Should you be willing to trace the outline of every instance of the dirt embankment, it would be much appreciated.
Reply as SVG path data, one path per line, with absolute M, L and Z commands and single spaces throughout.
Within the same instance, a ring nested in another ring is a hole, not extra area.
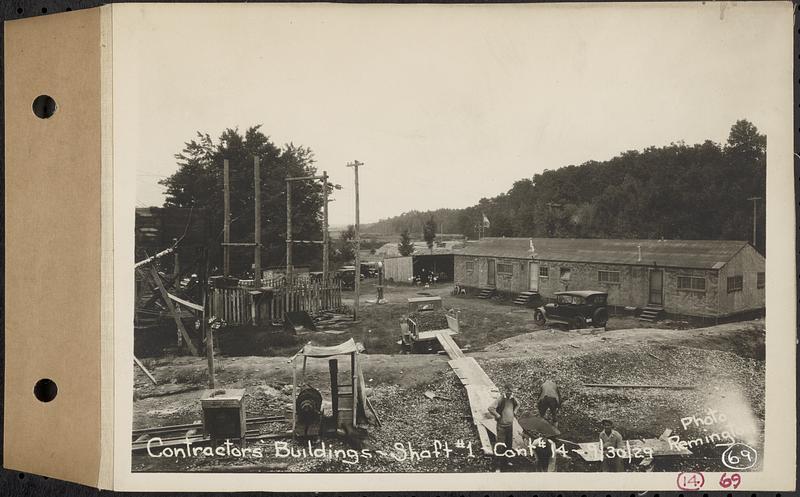
M 690 330 L 633 329 L 582 335 L 574 332 L 539 330 L 503 340 L 473 354 L 496 384 L 512 383 L 525 412 L 534 411 L 539 385 L 544 378 L 555 378 L 566 396 L 559 418 L 564 440 L 582 442 L 595 440 L 602 418 L 613 419 L 624 438 L 657 437 L 668 427 L 683 440 L 708 435 L 715 427 L 682 427 L 681 418 L 704 415 L 709 408 L 725 413 L 748 431 L 748 441 L 760 448 L 764 411 L 764 328 L 761 320 Z M 416 446 L 435 440 L 459 440 L 478 446 L 465 393 L 442 355 L 397 355 L 367 354 L 359 356 L 372 399 L 383 423 L 381 427 L 372 427 L 365 446 L 378 450 L 392 447 L 399 442 L 410 442 Z M 138 369 L 135 376 L 134 424 L 136 428 L 192 422 L 200 419 L 199 398 L 207 380 L 204 358 L 170 357 L 145 360 L 160 384 L 155 388 Z M 217 385 L 247 389 L 248 416 L 290 412 L 292 368 L 285 357 L 221 357 L 217 362 Z M 257 471 L 484 471 L 489 463 L 484 458 L 403 462 L 392 459 L 377 458 L 354 465 L 314 460 L 299 460 L 287 465 L 260 464 Z M 695 457 L 680 460 L 681 470 L 723 470 L 715 447 L 707 445 L 694 450 Z M 213 459 L 169 462 L 176 468 L 209 471 L 230 470 L 244 462 Z M 672 384 L 694 386 L 692 390 L 647 389 L 619 389 L 586 387 L 584 383 Z M 328 378 L 327 361 L 309 360 L 305 380 L 327 393 Z M 165 461 L 136 456 L 134 463 L 139 470 L 166 470 Z M 563 462 L 559 470 L 597 470 L 577 457 Z M 447 399 L 424 397 L 424 390 L 433 390 Z M 675 469 L 661 462 L 658 470 Z M 268 442 L 265 449 L 272 450 L 274 442 Z
M 705 328 L 679 330 L 669 329 L 647 328 L 622 329 L 590 333 L 547 329 L 519 335 L 509 338 L 488 346 L 484 350 L 484 355 L 494 357 L 512 356 L 521 353 L 545 356 L 552 354 L 573 355 L 586 348 L 613 349 L 622 347 L 644 345 L 656 345 L 665 347 L 678 346 L 729 352 L 742 357 L 763 360 L 765 356 L 765 329 L 763 320 L 750 321 L 724 324 Z

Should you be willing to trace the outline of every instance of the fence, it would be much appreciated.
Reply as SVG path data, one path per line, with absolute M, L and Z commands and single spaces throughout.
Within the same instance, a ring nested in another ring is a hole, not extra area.
M 305 280 L 296 282 L 291 286 L 279 286 L 256 293 L 254 287 L 214 288 L 210 302 L 211 315 L 232 325 L 251 324 L 265 324 L 275 321 L 282 322 L 286 312 L 297 311 L 305 311 L 312 314 L 322 311 L 334 310 L 342 307 L 341 288 L 341 280 L 333 279 L 327 284 Z
M 253 295 L 250 294 L 251 289 L 244 287 L 239 287 L 235 288 L 213 288 L 210 301 L 210 314 L 215 317 L 224 321 L 229 324 L 240 324 L 251 323 L 253 320 Z

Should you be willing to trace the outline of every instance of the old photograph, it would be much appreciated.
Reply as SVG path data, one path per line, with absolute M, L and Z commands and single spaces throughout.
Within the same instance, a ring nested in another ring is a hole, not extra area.
M 643 4 L 625 9 L 602 6 L 373 6 L 289 5 L 176 8 L 142 7 L 126 10 L 148 36 L 119 36 L 113 43 L 128 62 L 115 70 L 115 98 L 136 109 L 131 132 L 119 149 L 135 174 L 135 247 L 131 254 L 133 277 L 131 472 L 136 473 L 677 473 L 676 489 L 698 490 L 712 471 L 714 488 L 734 490 L 764 468 L 767 364 L 766 293 L 772 282 L 765 266 L 768 249 L 767 176 L 774 173 L 767 150 L 777 123 L 769 96 L 776 86 L 769 6 Z

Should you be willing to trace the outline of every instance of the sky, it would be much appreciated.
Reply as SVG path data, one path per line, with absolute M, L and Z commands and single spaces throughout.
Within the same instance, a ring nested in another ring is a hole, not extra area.
M 437 6 L 295 4 L 161 5 L 116 4 L 114 12 L 114 85 L 115 119 L 127 122 L 124 130 L 114 130 L 117 165 L 137 168 L 136 197 L 137 206 L 162 205 L 163 189 L 157 182 L 178 169 L 174 157 L 199 130 L 217 137 L 224 128 L 258 125 L 278 145 L 290 142 L 313 149 L 319 170 L 327 170 L 333 181 L 342 185 L 330 207 L 331 226 L 354 223 L 354 172 L 345 165 L 356 159 L 366 164 L 359 170 L 362 224 L 413 210 L 465 207 L 508 190 L 515 180 L 567 165 L 608 159 L 624 151 L 679 142 L 725 141 L 732 123 L 746 117 L 769 136 L 778 87 L 793 83 L 778 67 L 789 66 L 775 46 L 782 41 L 776 3 L 655 4 L 600 4 Z

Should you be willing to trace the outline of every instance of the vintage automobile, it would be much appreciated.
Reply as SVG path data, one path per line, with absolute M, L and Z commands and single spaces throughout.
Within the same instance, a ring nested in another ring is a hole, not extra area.
M 607 293 L 598 291 L 584 290 L 580 291 L 555 292 L 556 302 L 547 304 L 536 309 L 535 314 L 536 323 L 543 324 L 552 322 L 566 324 L 572 329 L 579 329 L 589 327 L 604 327 L 608 321 L 607 298 Z
M 342 266 L 338 271 L 340 277 L 342 282 L 342 288 L 346 290 L 353 290 L 355 286 L 355 266 Z M 360 280 L 364 280 L 364 276 L 363 271 L 360 275 Z M 362 270 L 364 265 L 362 263 Z

